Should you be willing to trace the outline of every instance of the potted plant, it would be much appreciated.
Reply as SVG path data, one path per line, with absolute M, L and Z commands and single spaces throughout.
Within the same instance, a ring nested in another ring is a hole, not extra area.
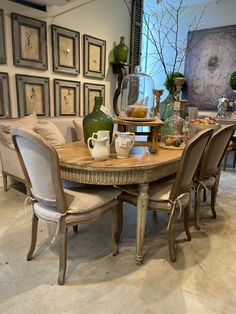
M 230 81 L 229 82 L 231 87 L 235 92 L 236 88 L 236 70 L 232 72 L 230 77 Z

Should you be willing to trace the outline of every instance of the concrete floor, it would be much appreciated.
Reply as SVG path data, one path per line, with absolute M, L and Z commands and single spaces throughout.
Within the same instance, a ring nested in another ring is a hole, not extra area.
M 0 192 L 0 313 L 20 313 L 24 314 L 33 313 L 77 313 L 81 314 L 100 313 L 144 313 L 148 314 L 157 313 L 205 313 L 236 313 L 236 199 L 235 195 L 236 179 L 235 170 L 228 170 L 222 174 L 217 202 L 217 219 L 210 218 L 209 203 L 202 207 L 201 231 L 197 231 L 191 226 L 192 242 L 186 242 L 181 220 L 177 225 L 177 262 L 173 264 L 169 261 L 166 237 L 166 216 L 155 216 L 148 212 L 147 232 L 144 250 L 145 254 L 145 264 L 138 268 L 135 263 L 135 209 L 132 205 L 125 207 L 124 228 L 120 245 L 120 254 L 114 258 L 111 254 L 110 241 L 110 230 L 111 218 L 109 214 L 98 222 L 81 227 L 78 234 L 69 233 L 68 265 L 65 286 L 57 286 L 58 264 L 57 245 L 49 245 L 53 235 L 53 229 L 44 223 L 40 223 L 38 241 L 34 260 L 26 262 L 26 256 L 29 246 L 31 228 L 30 217 L 30 209 L 28 209 L 28 220 L 25 221 L 24 204 L 25 195 L 19 190 L 12 188 L 6 193 Z

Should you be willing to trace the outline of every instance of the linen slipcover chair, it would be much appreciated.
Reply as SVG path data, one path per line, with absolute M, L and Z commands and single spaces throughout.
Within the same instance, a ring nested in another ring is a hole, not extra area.
M 167 230 L 168 238 L 168 247 L 171 261 L 175 263 L 176 259 L 175 240 L 174 230 L 176 211 L 179 210 L 179 217 L 183 208 L 184 212 L 184 226 L 188 241 L 192 240 L 191 239 L 188 222 L 190 201 L 190 195 L 193 177 L 198 166 L 203 152 L 214 130 L 208 129 L 200 132 L 190 140 L 190 141 L 184 148 L 179 168 L 175 178 L 176 179 L 160 180 L 150 183 L 149 187 L 148 208 L 153 211 L 163 211 L 168 213 L 169 215 Z M 122 201 L 137 205 L 137 197 L 139 193 L 138 186 L 118 186 L 122 190 L 122 194 L 119 197 Z
M 217 193 L 219 180 L 220 179 L 221 163 L 227 150 L 230 140 L 236 128 L 236 125 L 230 125 L 226 126 L 222 126 L 219 130 L 215 131 L 207 146 L 205 151 L 203 155 L 202 161 L 194 179 L 195 191 L 195 225 L 196 229 L 200 230 L 199 221 L 200 195 L 203 188 L 205 192 L 208 188 L 211 192 L 211 210 L 214 218 L 216 218 L 216 214 L 215 207 Z
M 59 246 L 59 267 L 58 284 L 64 285 L 67 259 L 67 231 L 70 226 L 75 227 L 79 224 L 95 221 L 108 211 L 112 209 L 112 249 L 113 255 L 116 255 L 118 250 L 117 244 L 118 232 L 120 228 L 119 223 L 118 206 L 119 202 L 117 198 L 121 192 L 112 187 L 105 187 L 81 185 L 80 189 L 63 189 L 61 180 L 58 156 L 55 148 L 48 143 L 40 136 L 29 130 L 13 128 L 11 132 L 14 144 L 25 176 L 27 184 L 32 194 L 33 202 L 32 232 L 30 249 L 27 256 L 27 260 L 31 260 L 36 245 L 38 217 L 48 222 L 57 223 L 57 227 Z
M 223 170 L 225 171 L 227 166 L 227 162 L 229 153 L 232 152 L 233 152 L 233 168 L 235 168 L 236 164 L 236 137 L 232 136 L 231 140 L 227 148 L 224 159 L 224 163 Z

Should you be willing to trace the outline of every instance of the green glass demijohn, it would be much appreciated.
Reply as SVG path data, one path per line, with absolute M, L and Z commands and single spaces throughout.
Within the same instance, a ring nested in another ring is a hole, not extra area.
M 99 109 L 101 108 L 103 101 L 103 97 L 95 97 L 95 102 L 93 111 L 87 115 L 83 118 L 83 125 L 84 141 L 87 143 L 88 138 L 92 136 L 93 133 L 95 133 L 100 130 L 106 130 L 110 131 L 110 144 L 112 140 L 113 128 L 113 121 L 112 117 L 111 117 Z
M 121 36 L 119 45 L 117 45 L 114 49 L 114 58 L 115 62 L 117 62 L 126 63 L 128 58 L 128 54 L 129 50 L 126 44 L 125 43 L 125 37 L 123 36 Z

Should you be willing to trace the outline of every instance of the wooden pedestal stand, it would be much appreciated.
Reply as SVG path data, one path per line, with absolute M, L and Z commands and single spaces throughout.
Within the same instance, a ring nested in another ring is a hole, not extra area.
M 128 121 L 120 119 L 116 118 L 118 119 L 113 119 L 114 124 L 117 124 L 117 130 L 121 132 L 125 132 L 129 130 L 129 127 L 146 126 L 150 127 L 150 131 L 148 132 L 139 132 L 135 131 L 135 135 L 138 136 L 147 136 L 147 141 L 135 141 L 134 145 L 139 146 L 144 146 L 151 147 L 151 152 L 154 153 L 157 151 L 158 143 L 158 139 L 159 129 L 163 124 L 163 123 L 159 118 L 155 118 L 157 119 L 153 121 Z

